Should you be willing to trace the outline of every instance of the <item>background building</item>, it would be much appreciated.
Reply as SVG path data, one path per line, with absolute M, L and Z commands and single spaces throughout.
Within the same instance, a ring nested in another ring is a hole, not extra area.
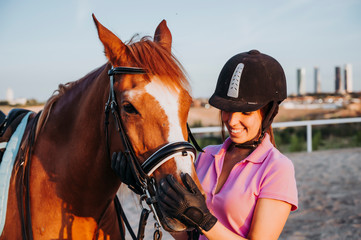
M 10 88 L 8 88 L 6 92 L 6 100 L 9 104 L 10 103 L 14 101 L 14 93 L 12 89 Z
M 320 68 L 316 67 L 314 69 L 314 89 L 315 93 L 321 93 L 321 89 L 320 74 L 319 69 Z
M 353 88 L 352 75 L 352 66 L 351 64 L 347 64 L 345 65 L 344 74 L 344 88 L 347 93 L 349 93 L 353 92 Z
M 335 68 L 335 93 L 341 94 L 344 93 L 344 89 L 342 84 L 341 71 L 341 67 L 337 66 Z
M 306 72 L 304 68 L 299 68 L 301 69 L 297 69 L 297 95 L 304 95 L 306 94 L 305 83 L 305 74 Z
M 10 88 L 8 88 L 6 92 L 6 101 L 7 101 L 9 105 L 25 105 L 27 101 L 27 99 L 25 98 L 16 98 L 15 100 L 14 95 L 14 91 Z

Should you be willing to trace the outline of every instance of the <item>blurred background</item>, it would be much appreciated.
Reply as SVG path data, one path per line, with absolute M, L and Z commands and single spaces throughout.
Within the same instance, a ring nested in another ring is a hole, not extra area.
M 165 18 L 173 36 L 173 52 L 188 72 L 195 98 L 207 98 L 212 94 L 220 71 L 226 61 L 235 54 L 253 49 L 257 49 L 277 59 L 284 68 L 288 82 L 288 91 L 290 95 L 300 93 L 315 93 L 314 79 L 315 69 L 318 68 L 319 81 L 318 92 L 335 93 L 335 70 L 338 66 L 342 77 L 346 68 L 352 76 L 351 91 L 361 91 L 361 17 L 361 2 L 357 0 L 324 0 L 314 1 L 310 0 L 240 1 L 233 0 L 217 1 L 192 1 L 186 0 L 179 2 L 164 1 L 85 0 L 63 1 L 31 0 L 1 0 L 0 8 L 0 99 L 5 100 L 8 88 L 12 90 L 14 98 L 34 99 L 38 101 L 46 101 L 59 84 L 79 79 L 87 73 L 106 62 L 91 14 L 94 13 L 100 22 L 112 31 L 124 41 L 129 40 L 134 34 L 153 36 L 155 28 Z M 304 80 L 299 88 L 296 77 L 301 74 Z

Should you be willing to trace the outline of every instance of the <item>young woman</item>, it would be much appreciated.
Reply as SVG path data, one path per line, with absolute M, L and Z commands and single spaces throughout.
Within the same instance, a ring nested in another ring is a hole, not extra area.
M 286 222 L 290 212 L 297 209 L 298 199 L 293 163 L 278 151 L 275 146 L 271 124 L 278 111 L 279 104 L 287 97 L 285 76 L 282 67 L 275 59 L 256 50 L 252 50 L 248 52 L 238 54 L 229 59 L 223 68 L 219 76 L 216 89 L 209 102 L 213 106 L 220 109 L 222 122 L 227 128 L 229 136 L 221 145 L 205 147 L 204 152 L 199 155 L 195 165 L 206 199 L 201 193 L 188 175 L 183 176 L 184 187 L 174 180 L 172 176 L 168 176 L 160 182 L 159 197 L 160 206 L 171 215 L 189 226 L 193 226 L 201 232 L 200 239 L 278 239 Z M 175 238 L 187 238 L 184 234 L 173 234 Z

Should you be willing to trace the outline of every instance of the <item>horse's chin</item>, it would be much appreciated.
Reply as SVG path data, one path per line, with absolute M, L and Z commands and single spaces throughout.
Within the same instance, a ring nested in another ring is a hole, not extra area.
M 167 217 L 164 217 L 161 221 L 161 223 L 164 229 L 169 232 L 178 232 L 187 231 L 192 230 L 186 227 L 186 226 L 176 219 L 171 218 Z
M 188 227 L 182 223 L 178 220 L 170 217 L 166 215 L 163 211 L 160 210 L 158 206 L 155 206 L 155 207 L 157 214 L 162 226 L 164 229 L 165 230 L 169 232 L 175 232 L 190 231 L 194 230 L 194 228 Z

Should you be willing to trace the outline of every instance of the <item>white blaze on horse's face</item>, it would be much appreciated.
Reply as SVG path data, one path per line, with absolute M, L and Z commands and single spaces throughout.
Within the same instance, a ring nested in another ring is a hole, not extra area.
M 184 141 L 184 136 L 183 138 L 182 129 L 178 126 L 180 126 L 179 116 L 178 111 L 179 113 L 179 90 L 175 90 L 173 91 L 162 84 L 161 81 L 154 77 L 151 82 L 144 87 L 147 93 L 153 96 L 160 106 L 164 111 L 168 119 L 169 127 L 169 131 L 168 140 L 169 142 Z
M 167 87 L 155 76 L 150 83 L 145 86 L 145 89 L 147 93 L 154 97 L 154 99 L 158 102 L 160 106 L 164 111 L 166 115 L 168 120 L 169 128 L 168 142 L 173 142 L 184 141 L 184 137 L 180 126 L 179 115 L 179 110 L 180 104 L 179 99 L 180 89 L 173 90 Z M 193 160 L 186 160 L 182 157 L 174 157 L 177 165 L 177 169 L 185 173 L 191 173 Z

